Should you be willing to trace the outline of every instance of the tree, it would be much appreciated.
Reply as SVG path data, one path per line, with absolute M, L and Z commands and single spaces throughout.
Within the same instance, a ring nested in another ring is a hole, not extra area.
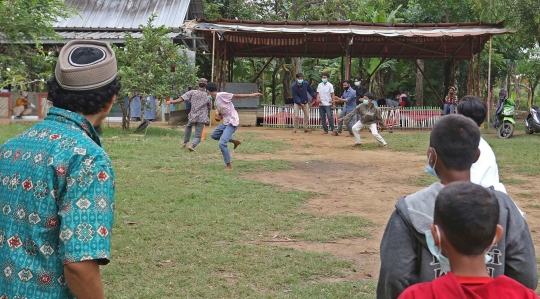
M 527 86 L 529 96 L 528 99 L 528 108 L 532 105 L 534 101 L 534 97 L 537 87 L 540 83 L 540 48 L 537 47 L 529 51 L 529 60 L 521 60 L 518 65 L 518 70 L 525 82 Z
M 52 25 L 60 18 L 67 18 L 75 12 L 67 7 L 62 0 L 10 0 L 0 2 L 0 30 L 3 42 L 0 48 L 0 69 L 2 73 L 2 78 L 0 84 L 2 88 L 9 86 L 13 88 L 27 89 L 37 84 L 43 86 L 45 79 L 51 76 L 56 60 L 53 54 L 43 50 L 39 39 L 58 37 Z
M 153 25 L 156 15 L 154 14 L 148 21 L 146 25 L 141 25 L 143 37 L 134 39 L 130 33 L 126 33 L 125 46 L 116 50 L 119 66 L 119 72 L 122 82 L 121 95 L 127 95 L 128 101 L 126 106 L 125 96 L 118 96 L 117 103 L 121 106 L 123 113 L 123 120 L 122 124 L 124 129 L 129 129 L 129 120 L 128 113 L 131 102 L 131 95 L 138 93 L 141 97 L 141 108 L 144 109 L 144 99 L 151 95 L 159 97 L 161 102 L 167 97 L 179 97 L 190 86 L 197 84 L 196 69 L 189 60 L 183 47 L 173 43 L 168 36 L 170 29 L 163 26 L 157 27 Z

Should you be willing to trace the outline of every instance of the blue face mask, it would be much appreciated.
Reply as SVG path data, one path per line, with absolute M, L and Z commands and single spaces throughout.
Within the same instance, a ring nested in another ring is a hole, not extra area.
M 355 86 L 360 86 L 360 82 L 354 82 Z
M 323 78 L 322 81 L 323 83 L 327 83 L 328 80 Z
M 435 245 L 434 238 L 430 229 L 424 232 L 426 238 L 427 246 L 432 255 L 436 257 L 439 261 L 442 271 L 447 272 L 451 271 L 449 259 L 447 257 L 443 256 L 441 250 Z M 489 247 L 485 256 L 485 264 L 488 264 L 493 258 L 488 254 L 491 249 L 495 244 L 496 237 L 495 235 L 491 246 Z M 441 240 L 439 228 L 436 224 L 435 226 L 438 235 L 439 247 L 441 244 Z
M 210 95 L 208 95 L 208 98 L 211 100 L 213 100 L 213 97 Z
M 443 271 L 446 273 L 450 271 L 451 271 L 450 264 L 450 263 L 447 257 L 443 256 L 440 250 L 435 244 L 434 238 L 431 232 L 431 230 L 428 230 L 424 232 L 425 235 L 428 248 L 432 255 L 436 257 L 440 264 L 442 272 Z M 435 225 L 436 230 L 437 230 L 439 245 L 441 244 L 441 241 L 439 229 L 437 225 Z
M 300 84 L 302 84 L 304 80 L 303 79 L 299 79 L 296 81 Z
M 428 162 L 425 171 L 430 174 L 438 178 L 440 178 L 433 167 L 430 164 L 431 152 L 428 157 Z M 438 158 L 437 155 L 435 161 L 434 165 L 436 165 L 437 159 Z
M 365 99 L 364 98 L 363 103 L 364 105 L 368 105 L 369 103 L 369 101 Z

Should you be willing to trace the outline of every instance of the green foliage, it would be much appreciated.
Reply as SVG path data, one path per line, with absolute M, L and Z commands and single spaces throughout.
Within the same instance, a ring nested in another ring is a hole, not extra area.
M 518 70 L 527 85 L 529 96 L 527 108 L 533 104 L 534 100 L 534 96 L 536 89 L 540 82 L 540 48 L 534 48 L 527 53 L 529 57 L 527 60 L 521 60 L 518 65 Z
M 140 94 L 143 99 L 150 95 L 154 95 L 162 101 L 169 97 L 177 98 L 191 86 L 195 86 L 197 82 L 197 67 L 192 66 L 183 47 L 173 43 L 168 34 L 171 30 L 164 26 L 156 27 L 152 24 L 157 16 L 153 14 L 149 19 L 146 25 L 141 25 L 143 37 L 135 39 L 130 33 L 126 31 L 125 44 L 123 48 L 115 48 L 119 68 L 118 72 L 122 82 L 121 96 L 117 97 L 117 102 L 124 111 L 124 128 L 129 128 L 129 121 L 124 104 L 125 99 L 124 95 Z M 171 72 L 173 67 L 176 72 Z
M 54 53 L 44 52 L 39 40 L 43 38 L 56 38 L 57 36 L 52 26 L 58 18 L 67 18 L 75 12 L 67 7 L 62 0 L 12 0 L 0 2 L 0 30 L 3 42 L 0 57 L 0 70 L 2 77 L 0 84 L 1 88 L 8 87 L 22 89 L 31 89 L 34 85 L 36 90 L 44 87 L 44 81 L 52 75 L 54 66 L 56 61 Z

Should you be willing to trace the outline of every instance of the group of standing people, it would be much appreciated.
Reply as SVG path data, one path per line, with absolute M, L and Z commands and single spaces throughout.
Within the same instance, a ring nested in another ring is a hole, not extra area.
M 319 115 L 324 134 L 332 133 L 332 135 L 337 136 L 342 133 L 342 127 L 344 122 L 349 133 L 348 137 L 354 136 L 356 141 L 352 146 L 357 146 L 361 145 L 361 138 L 359 133 L 364 126 L 369 128 L 375 138 L 382 144 L 383 148 L 387 148 L 387 144 L 383 137 L 378 133 L 382 120 L 381 113 L 372 94 L 367 92 L 365 87 L 361 85 L 361 78 L 355 78 L 353 87 L 350 80 L 346 80 L 342 81 L 343 93 L 340 98 L 335 95 L 333 85 L 328 81 L 329 77 L 329 73 L 323 72 L 321 77 L 322 79 L 315 92 L 309 83 L 305 81 L 302 73 L 296 74 L 296 80 L 291 87 L 294 100 L 294 110 L 293 133 L 297 132 L 299 124 L 299 111 L 302 110 L 304 115 L 303 126 L 305 134 L 312 131 L 308 128 L 309 120 L 309 108 L 311 104 L 319 104 Z M 334 124 L 333 107 L 336 103 L 345 103 L 345 106 L 338 117 L 338 126 L 336 130 Z M 313 99 L 311 103 L 309 100 L 309 95 Z M 355 118 L 357 119 L 353 126 L 353 123 Z

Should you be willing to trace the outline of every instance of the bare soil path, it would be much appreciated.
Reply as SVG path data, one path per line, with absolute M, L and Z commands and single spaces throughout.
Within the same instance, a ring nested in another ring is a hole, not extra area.
M 285 246 L 297 249 L 331 253 L 335 256 L 353 262 L 357 267 L 357 271 L 342 280 L 366 279 L 376 281 L 379 273 L 379 247 L 386 223 L 394 209 L 394 205 L 400 197 L 416 192 L 424 187 L 413 186 L 410 178 L 414 178 L 424 173 L 427 158 L 416 154 L 379 149 L 369 150 L 350 147 L 354 141 L 353 137 L 323 135 L 321 130 L 306 134 L 301 131 L 293 135 L 292 130 L 265 128 L 241 128 L 240 132 L 256 132 L 263 138 L 283 141 L 291 145 L 286 149 L 273 154 L 261 154 L 253 155 L 234 153 L 234 159 L 256 160 L 263 159 L 279 159 L 291 161 L 293 169 L 286 171 L 251 174 L 248 178 L 282 186 L 283 188 L 314 192 L 322 194 L 309 200 L 303 207 L 303 211 L 324 215 L 352 215 L 361 216 L 376 224 L 371 229 L 372 236 L 364 239 L 351 239 L 337 240 L 331 243 L 309 242 L 292 242 L 274 243 L 278 246 Z M 520 185 L 506 185 L 509 194 L 523 211 L 527 213 L 527 218 L 538 253 L 540 242 L 540 198 L 528 196 L 518 197 L 525 192 L 536 195 L 540 193 L 540 186 L 534 183 L 533 178 L 501 173 L 501 178 L 513 178 L 527 181 Z M 371 134 L 362 132 L 363 143 L 377 143 Z M 394 132 L 394 134 L 409 134 L 406 132 Z M 382 132 L 383 137 L 390 132 Z

